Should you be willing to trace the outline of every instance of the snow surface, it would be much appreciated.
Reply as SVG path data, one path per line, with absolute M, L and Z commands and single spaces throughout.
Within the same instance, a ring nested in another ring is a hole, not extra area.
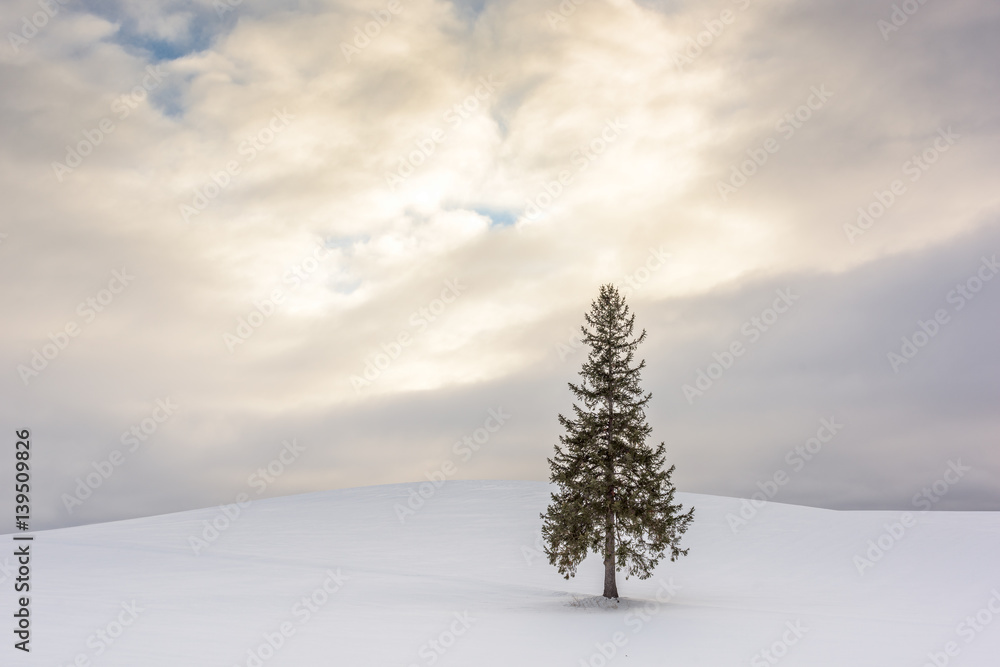
M 596 557 L 587 558 L 575 579 L 563 580 L 538 552 L 540 515 L 549 501 L 549 485 L 540 482 L 449 481 L 401 524 L 396 510 L 419 484 L 366 487 L 255 501 L 197 556 L 188 541 L 223 513 L 217 508 L 37 533 L 33 544 L 32 651 L 29 656 L 11 648 L 10 580 L 3 582 L 7 644 L 0 651 L 2 665 L 184 666 L 493 665 L 745 665 L 876 666 L 933 664 L 971 666 L 1000 664 L 1000 519 L 1000 512 L 918 513 L 883 557 L 860 574 L 854 556 L 864 556 L 871 540 L 889 542 L 885 526 L 899 522 L 902 512 L 834 511 L 769 503 L 734 534 L 727 520 L 745 500 L 677 493 L 684 506 L 696 506 L 695 520 L 683 541 L 691 553 L 675 563 L 663 562 L 648 581 L 619 577 L 620 604 L 600 599 L 604 569 Z M 313 612 L 300 602 L 313 595 Z

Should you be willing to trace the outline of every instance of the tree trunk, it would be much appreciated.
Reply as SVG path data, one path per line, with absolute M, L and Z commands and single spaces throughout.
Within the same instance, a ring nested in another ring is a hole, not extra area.
M 614 404 L 612 391 L 610 385 L 606 400 L 608 412 L 607 439 L 608 465 L 608 502 L 606 522 L 605 565 L 604 597 L 618 599 L 616 580 L 615 543 L 614 510 L 613 506 L 615 489 L 614 460 L 614 453 L 612 449 L 614 438 Z M 609 382 L 613 375 L 610 361 L 608 371 Z
M 614 525 L 614 517 L 613 512 L 609 510 L 607 518 L 605 552 L 605 568 L 604 591 L 603 595 L 607 598 L 618 598 L 618 594 L 616 582 L 615 542 Z

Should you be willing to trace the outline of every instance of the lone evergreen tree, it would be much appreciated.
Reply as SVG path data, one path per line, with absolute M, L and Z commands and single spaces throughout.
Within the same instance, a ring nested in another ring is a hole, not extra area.
M 581 327 L 583 342 L 591 347 L 580 373 L 582 384 L 568 386 L 581 405 L 573 404 L 575 419 L 557 416 L 565 431 L 549 462 L 552 482 L 558 486 L 543 517 L 542 532 L 549 561 L 567 579 L 575 575 L 577 568 L 589 551 L 603 555 L 605 572 L 603 596 L 617 599 L 616 571 L 620 568 L 641 579 L 648 579 L 668 548 L 672 562 L 689 551 L 679 548 L 680 539 L 693 519 L 693 507 L 683 514 L 682 505 L 673 503 L 675 489 L 670 480 L 674 467 L 664 470 L 665 446 L 662 442 L 654 449 L 645 443 L 651 429 L 643 412 L 652 395 L 644 395 L 640 385 L 640 372 L 645 366 L 644 359 L 633 367 L 634 351 L 646 336 L 645 329 L 637 339 L 631 339 L 635 319 L 614 285 L 603 285 L 585 320 L 589 328 Z

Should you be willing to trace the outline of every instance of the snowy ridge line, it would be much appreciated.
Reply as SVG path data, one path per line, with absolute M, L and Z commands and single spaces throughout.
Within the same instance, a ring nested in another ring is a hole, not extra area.
M 151 522 L 163 522 L 169 525 L 175 525 L 173 521 L 183 516 L 219 510 L 218 504 L 205 507 L 166 513 L 73 526 L 35 530 L 35 534 L 54 536 L 79 531 L 95 530 L 99 527 L 114 527 L 135 523 L 149 528 Z M 382 488 L 402 487 L 407 488 L 423 482 L 417 480 L 410 482 L 350 487 L 263 498 L 254 501 L 254 512 L 277 509 L 272 504 L 295 502 L 301 500 L 322 498 L 326 501 L 338 500 L 340 494 L 360 494 Z M 908 511 L 913 512 L 912 508 L 896 509 L 835 509 L 768 500 L 758 510 L 762 510 L 770 506 L 827 513 L 841 516 L 886 514 L 895 515 Z M 750 498 L 688 492 L 678 490 L 676 496 L 687 504 L 696 504 L 700 500 L 742 501 L 753 502 Z M 993 514 L 1000 516 L 1000 512 L 987 510 L 932 510 L 919 513 L 922 517 L 946 515 L 976 517 Z M 443 483 L 442 490 L 450 486 L 453 490 L 462 485 L 495 482 L 499 480 L 448 480 Z M 494 491 L 520 490 L 519 486 L 482 486 L 475 490 Z M 527 485 L 544 485 L 551 488 L 550 483 L 534 480 L 509 480 L 505 482 Z M 17 533 L 0 533 L 0 537 L 12 536 Z M 190 549 L 186 546 L 182 551 Z
M 274 512 L 283 503 L 315 502 L 320 499 L 325 502 L 333 502 L 392 487 L 408 488 L 423 481 L 416 480 L 411 482 L 351 487 L 277 496 L 255 500 L 253 508 L 246 511 L 248 516 L 269 510 Z M 35 533 L 56 536 L 82 531 L 98 530 L 104 527 L 115 527 L 134 524 L 147 528 L 154 522 L 172 526 L 185 515 L 198 515 L 219 509 L 219 504 L 205 507 L 153 515 L 73 526 L 36 530 Z M 835 509 L 768 500 L 757 511 L 773 506 L 790 509 L 825 513 L 839 516 L 889 514 L 895 516 L 907 511 L 913 512 L 912 508 L 896 509 Z M 525 486 L 481 486 L 473 490 L 493 491 L 526 490 L 535 485 L 546 486 L 546 495 L 549 488 L 554 488 L 548 483 L 535 480 L 446 480 L 440 488 L 456 490 L 470 484 L 511 483 Z M 696 504 L 707 501 L 722 501 L 753 502 L 748 498 L 688 492 L 677 490 L 677 498 L 687 504 Z M 992 514 L 1000 516 L 1000 512 L 985 510 L 931 510 L 919 513 L 922 517 L 946 515 L 950 516 L 981 517 Z M 384 496 L 379 499 L 387 502 L 397 497 Z M 17 533 L 0 533 L 0 537 L 9 536 Z M 192 516 L 191 521 L 200 521 L 201 517 Z M 386 511 L 391 512 L 391 506 Z

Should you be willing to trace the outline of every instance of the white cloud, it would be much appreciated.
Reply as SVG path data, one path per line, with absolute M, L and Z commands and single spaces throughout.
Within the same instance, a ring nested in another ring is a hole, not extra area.
M 974 3 L 926 9 L 887 44 L 874 26 L 882 10 L 862 5 L 766 3 L 692 3 L 663 13 L 624 1 L 591 0 L 553 29 L 545 15 L 552 7 L 525 0 L 488 4 L 474 21 L 441 0 L 406 0 L 402 12 L 347 63 L 342 47 L 384 2 L 337 2 L 302 10 L 243 2 L 203 46 L 162 64 L 166 82 L 126 118 L 114 117 L 109 104 L 143 81 L 146 53 L 112 41 L 122 24 L 143 38 L 186 44 L 211 4 L 163 6 L 157 13 L 126 3 L 115 20 L 67 11 L 21 55 L 3 54 L 3 105 L 2 192 L 8 213 L 0 272 L 23 291 L 2 296 L 5 312 L 17 312 L 17 324 L 3 332 L 5 366 L 12 369 L 118 265 L 135 266 L 137 284 L 26 392 L 11 373 L 4 391 L 39 420 L 50 407 L 80 402 L 95 411 L 95 424 L 120 418 L 109 409 L 127 397 L 176 392 L 200 419 L 236 425 L 247 406 L 266 406 L 276 421 L 305 405 L 318 409 L 363 403 L 348 381 L 374 349 L 407 327 L 407 317 L 457 276 L 469 290 L 371 389 L 371 401 L 498 382 L 532 372 L 607 280 L 616 281 L 642 264 L 649 247 L 665 247 L 673 257 L 634 297 L 648 308 L 725 292 L 739 282 L 805 271 L 837 273 L 956 238 L 983 225 L 997 207 L 995 48 L 978 30 L 997 13 Z M 842 226 L 900 173 L 901 165 L 949 125 L 962 137 L 923 174 L 883 219 L 852 246 Z M 222 339 L 319 241 L 338 248 L 234 354 Z M 834 93 L 727 202 L 718 197 L 717 183 L 769 137 L 781 137 L 775 123 L 825 83 Z M 117 126 L 61 184 L 51 165 L 106 116 Z M 673 58 L 725 8 L 737 18 L 681 71 Z M 385 176 L 436 130 L 444 132 L 431 154 L 393 191 Z M 235 427 L 191 432 L 188 447 L 205 452 L 232 445 L 243 432 Z M 503 81 L 456 124 L 448 114 L 491 75 Z M 920 40 L 932 35 L 957 54 L 962 68 L 951 70 Z M 228 182 L 186 223 L 178 210 L 212 188 L 213 177 Z M 89 452 L 107 447 L 96 427 L 82 436 Z M 546 192 L 553 202 L 529 221 L 525 209 Z M 518 219 L 514 225 L 493 225 L 483 210 Z M 293 117 L 275 131 L 276 113 Z M 367 482 L 372 459 L 356 475 Z

